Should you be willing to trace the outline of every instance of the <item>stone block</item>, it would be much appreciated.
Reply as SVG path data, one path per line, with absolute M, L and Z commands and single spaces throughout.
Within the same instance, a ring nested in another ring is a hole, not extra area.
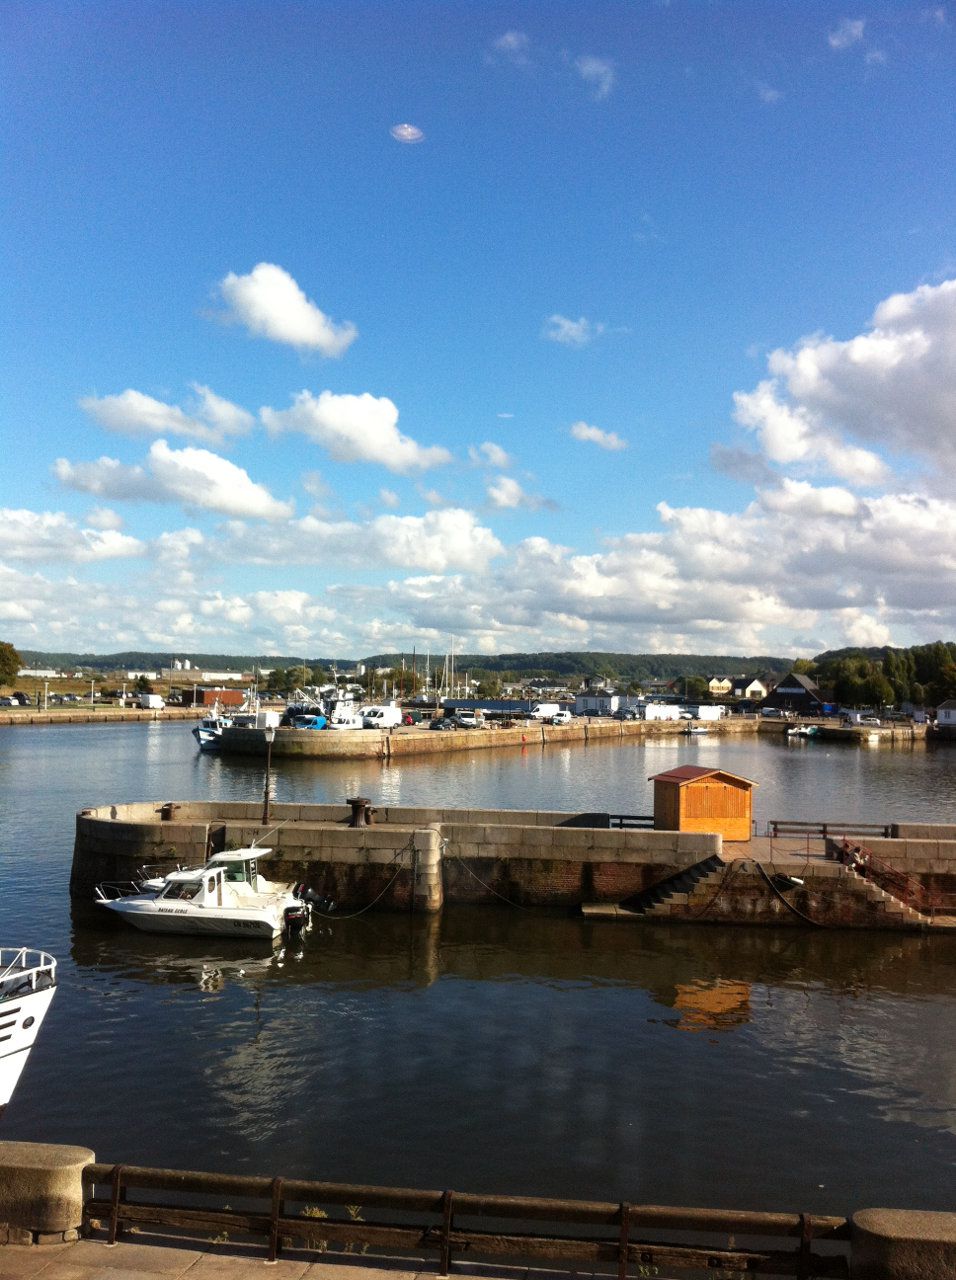
M 589 850 L 593 847 L 594 835 L 594 829 L 562 827 L 554 829 L 553 849 L 555 857 L 561 857 L 561 850 Z
M 32 1241 L 33 1234 L 61 1233 L 78 1228 L 81 1224 L 83 1202 L 82 1169 L 95 1159 L 94 1152 L 84 1147 L 0 1140 L 0 1221 L 7 1222 L 11 1233 L 9 1241 L 16 1244 L 12 1232 L 26 1232 Z
M 881 1209 L 866 1209 L 854 1214 L 851 1221 L 851 1280 L 951 1280 L 956 1273 L 956 1213 Z

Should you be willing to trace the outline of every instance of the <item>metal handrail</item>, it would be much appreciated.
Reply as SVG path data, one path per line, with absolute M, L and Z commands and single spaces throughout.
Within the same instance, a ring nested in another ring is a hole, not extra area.
M 109 1242 L 114 1242 L 124 1227 L 146 1224 L 185 1230 L 212 1230 L 266 1236 L 269 1260 L 275 1260 L 284 1242 L 291 1238 L 321 1251 L 334 1246 L 438 1251 L 441 1273 L 447 1275 L 453 1253 L 473 1256 L 549 1258 L 575 1263 L 616 1261 L 621 1280 L 631 1264 L 689 1270 L 715 1268 L 745 1273 L 843 1279 L 849 1274 L 845 1252 L 814 1250 L 818 1241 L 830 1245 L 850 1240 L 848 1220 L 844 1217 L 787 1213 L 749 1212 L 515 1196 L 500 1196 L 157 1169 L 96 1163 L 84 1169 L 84 1227 L 106 1223 Z M 157 1191 L 214 1199 L 216 1205 L 157 1204 Z M 677 1233 L 681 1240 L 634 1239 L 636 1230 Z M 767 1249 L 765 1240 L 778 1237 L 799 1241 L 796 1249 Z M 590 1234 L 560 1234 L 553 1229 L 558 1226 L 605 1230 Z M 227 1200 L 261 1201 L 259 1210 L 230 1207 Z M 392 1212 L 398 1220 L 366 1219 L 365 1210 Z M 323 1205 L 345 1207 L 345 1217 L 327 1217 Z M 497 1220 L 484 1230 L 462 1221 L 477 1218 Z M 153 1194 L 140 1202 L 129 1197 L 133 1189 Z M 550 1231 L 528 1228 L 531 1223 L 550 1223 Z M 109 1189 L 108 1197 L 96 1197 L 97 1183 Z M 749 1247 L 738 1244 L 741 1236 L 756 1237 Z M 719 1237 L 709 1243 L 699 1243 L 699 1236 Z
M 643 828 L 648 827 L 653 828 L 654 822 L 654 815 L 647 815 L 609 814 L 608 819 L 609 828 Z
M 767 820 L 767 836 L 772 837 L 791 835 L 816 835 L 826 839 L 829 835 L 841 836 L 861 834 L 883 838 L 890 838 L 892 834 L 892 824 L 871 824 L 836 821 L 813 822 L 793 820 Z
M 879 857 L 864 845 L 844 839 L 840 848 L 841 862 L 851 867 L 866 879 L 870 879 L 881 888 L 914 909 L 931 916 L 938 912 L 944 895 L 926 889 L 921 882 Z

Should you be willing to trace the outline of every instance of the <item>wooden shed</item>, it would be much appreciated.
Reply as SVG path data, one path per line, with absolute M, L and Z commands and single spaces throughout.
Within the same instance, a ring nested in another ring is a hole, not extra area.
M 752 791 L 756 783 L 720 769 L 691 765 L 683 765 L 654 776 L 654 829 L 706 833 L 719 833 L 726 841 L 748 841 L 752 834 Z

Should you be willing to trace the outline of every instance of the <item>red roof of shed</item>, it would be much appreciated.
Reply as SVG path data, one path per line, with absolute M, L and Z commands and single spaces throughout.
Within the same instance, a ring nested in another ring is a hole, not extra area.
M 689 765 L 682 765 L 659 774 L 651 776 L 650 780 L 655 781 L 662 780 L 676 783 L 682 785 L 702 778 L 718 775 L 753 787 L 760 784 L 718 768 Z

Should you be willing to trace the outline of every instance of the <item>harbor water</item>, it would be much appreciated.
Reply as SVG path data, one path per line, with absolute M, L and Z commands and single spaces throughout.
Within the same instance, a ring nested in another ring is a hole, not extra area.
M 81 807 L 140 800 L 257 799 L 264 785 L 261 761 L 199 755 L 186 724 L 151 724 L 0 728 L 0 942 L 41 947 L 58 956 L 61 987 L 0 1130 L 2 1138 L 88 1144 L 100 1160 L 384 1184 L 725 1207 L 841 1213 L 868 1205 L 952 1210 L 956 1177 L 956 937 L 792 929 L 620 925 L 516 907 L 448 908 L 437 918 L 368 913 L 318 924 L 297 948 L 148 937 L 67 896 L 74 817 Z M 956 748 L 833 746 L 763 735 L 469 752 L 404 761 L 280 762 L 271 776 L 276 801 L 336 802 L 360 793 L 385 804 L 651 812 L 649 776 L 680 763 L 714 764 L 754 780 L 758 829 L 770 819 L 956 822 Z

